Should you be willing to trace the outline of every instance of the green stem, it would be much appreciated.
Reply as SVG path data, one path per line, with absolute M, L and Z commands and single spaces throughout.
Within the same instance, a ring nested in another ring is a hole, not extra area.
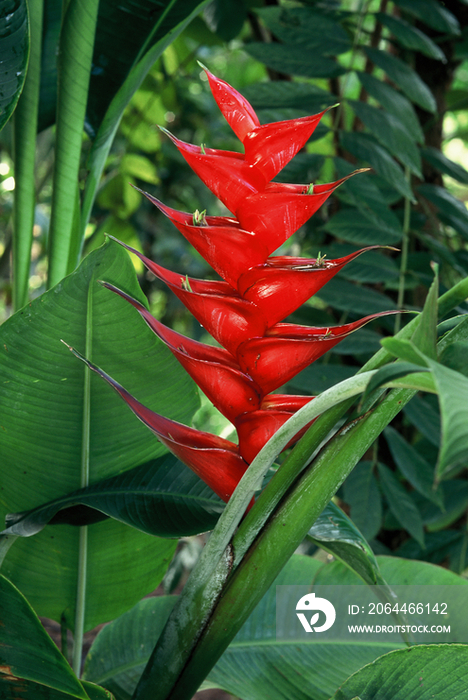
M 81 242 L 79 221 L 78 186 L 83 130 L 88 92 L 99 0 L 69 0 L 63 20 L 60 42 L 58 68 L 58 104 L 57 108 L 55 162 L 51 217 L 49 236 L 49 270 L 48 287 L 54 286 L 67 274 L 73 270 L 77 264 Z
M 35 161 L 40 82 L 42 38 L 43 6 L 42 0 L 29 0 L 31 43 L 28 71 L 23 90 L 14 114 L 13 124 L 14 130 L 13 142 L 15 171 L 14 227 L 12 256 L 13 260 L 13 307 L 15 312 L 28 302 L 28 289 L 30 269 L 30 262 L 35 212 Z
M 75 612 L 74 641 L 72 665 L 76 675 L 80 677 L 81 669 L 86 603 L 87 564 L 88 556 L 88 526 L 80 526 L 79 533 L 78 570 Z M 90 410 L 91 388 L 91 372 L 88 367 L 84 367 L 83 413 L 80 488 L 84 488 L 89 485 L 90 463 L 90 431 L 91 421 Z M 86 357 L 91 359 L 92 349 L 92 334 L 93 314 L 91 284 L 88 290 L 86 324 L 86 338 L 85 347 Z
M 399 284 L 397 302 L 398 309 L 403 309 L 407 268 L 409 244 L 410 217 L 411 213 L 411 200 L 407 197 L 404 198 L 404 212 L 403 229 L 402 246 L 399 279 Z M 401 315 L 397 315 L 395 319 L 394 334 L 398 333 L 401 326 Z M 405 167 L 405 174 L 409 186 L 411 177 L 410 172 L 408 167 Z
M 303 474 L 269 519 L 230 578 L 214 609 L 209 622 L 176 682 L 167 694 L 153 687 L 151 694 L 137 696 L 139 700 L 189 700 L 267 590 L 346 477 L 385 427 L 412 397 L 417 392 L 405 389 L 393 391 L 375 411 L 337 435 Z M 243 546 L 247 524 L 244 520 L 233 539 L 232 546 L 235 553 L 238 546 Z

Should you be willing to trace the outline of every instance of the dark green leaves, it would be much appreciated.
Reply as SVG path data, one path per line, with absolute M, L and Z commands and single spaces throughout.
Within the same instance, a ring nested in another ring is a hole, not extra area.
M 24 83 L 29 54 L 29 34 L 27 5 L 26 0 L 6 0 L 1 4 L 0 13 L 0 63 L 1 67 L 0 78 L 0 131 L 13 113 Z
M 387 150 L 377 143 L 376 139 L 369 134 L 354 132 L 342 132 L 340 139 L 343 148 L 360 160 L 368 164 L 383 178 L 403 196 L 412 199 L 413 197 L 411 189 L 408 184 L 402 171 Z
M 26 700 L 64 700 L 74 698 L 80 700 L 88 700 L 88 697 L 105 698 L 104 690 L 96 687 L 97 696 L 89 696 L 83 686 L 74 674 L 69 665 L 43 627 L 34 611 L 21 593 L 4 577 L 0 575 L 0 596 L 2 603 L 0 615 L 0 639 L 1 655 L 0 678 L 0 695 L 5 700 L 13 700 L 20 697 Z
M 411 100 L 427 111 L 432 113 L 436 111 L 436 105 L 434 97 L 428 87 L 421 79 L 416 72 L 400 59 L 385 52 L 373 48 L 365 47 L 365 51 L 372 62 L 380 68 L 385 71 L 389 79 L 393 81 L 404 93 Z
M 49 523 L 58 524 L 86 525 L 108 516 L 149 534 L 164 537 L 177 537 L 193 535 L 213 528 L 224 505 L 206 485 L 173 455 L 169 454 L 113 477 L 98 482 L 86 488 L 78 490 L 26 513 L 8 515 L 6 523 L 9 529 L 4 534 L 28 537 L 37 533 Z

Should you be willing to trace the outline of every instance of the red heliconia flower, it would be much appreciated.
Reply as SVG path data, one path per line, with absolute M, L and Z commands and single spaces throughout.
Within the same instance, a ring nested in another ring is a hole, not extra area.
M 329 108 L 315 115 L 261 125 L 252 107 L 244 97 L 224 81 L 213 75 L 209 70 L 204 67 L 214 97 L 222 113 L 235 133 L 243 144 L 245 151 L 245 160 L 249 165 L 254 165 L 257 171 L 262 173 L 267 183 L 274 178 L 277 174 L 297 153 L 305 144 L 313 133 L 320 120 Z
M 339 326 L 324 328 L 315 328 L 283 323 L 279 323 L 268 330 L 263 338 L 255 338 L 247 341 L 239 347 L 237 354 L 240 368 L 247 374 L 261 387 L 265 394 L 269 393 L 291 380 L 300 371 L 316 360 L 350 334 L 372 320 L 385 315 L 396 313 L 394 310 L 371 315 L 357 321 Z
M 191 469 L 223 500 L 227 502 L 247 468 L 248 464 L 239 454 L 238 446 L 229 441 L 209 433 L 199 431 L 177 422 L 166 418 L 149 409 L 139 402 L 123 387 L 101 369 L 85 358 L 74 349 L 68 346 L 71 352 L 115 389 L 138 418 L 151 429 L 163 444 L 185 464 Z
M 337 327 L 315 328 L 284 323 L 284 319 L 314 294 L 348 263 L 373 246 L 355 252 L 338 260 L 308 259 L 286 256 L 270 256 L 307 221 L 341 184 L 355 173 L 331 183 L 316 185 L 281 184 L 271 181 L 307 142 L 324 113 L 261 126 L 251 105 L 240 93 L 205 69 L 214 96 L 223 114 L 242 143 L 244 152 L 224 151 L 186 143 L 166 132 L 191 167 L 234 216 L 206 216 L 205 212 L 184 213 L 167 206 L 148 193 L 143 193 L 175 226 L 223 279 L 210 281 L 187 278 L 163 268 L 128 246 L 158 278 L 166 284 L 222 347 L 216 347 L 190 339 L 170 329 L 153 317 L 143 304 L 107 282 L 102 284 L 132 304 L 150 327 L 167 346 L 216 407 L 233 423 L 239 437 L 239 445 L 168 420 L 144 407 L 123 388 L 92 363 L 87 364 L 114 387 L 138 417 L 147 424 L 165 445 L 204 480 L 223 500 L 228 500 L 247 466 L 277 430 L 313 397 L 280 395 L 272 393 L 350 334 L 370 321 L 393 311 L 375 314 Z M 297 440 L 305 428 L 289 442 L 289 446 Z
M 299 409 L 311 401 L 315 397 L 305 396 L 295 396 L 271 394 L 264 398 L 258 410 L 243 414 L 236 419 L 235 425 L 239 441 L 239 451 L 241 456 L 250 464 L 266 443 L 287 420 Z M 307 430 L 311 423 L 309 423 L 286 445 L 285 449 L 292 446 L 302 435 Z
M 297 185 L 278 183 L 270 183 L 263 191 L 247 196 L 236 209 L 235 213 L 240 225 L 244 229 L 253 231 L 267 244 L 269 254 L 273 253 L 315 213 L 335 190 L 349 178 L 368 169 L 360 169 L 337 181 L 320 185 L 314 185 L 312 189 L 306 185 Z
M 259 309 L 265 318 L 269 328 L 292 313 L 308 299 L 315 294 L 347 264 L 362 254 L 380 246 L 372 246 L 354 252 L 342 258 L 329 260 L 321 259 L 308 259 L 285 256 L 269 257 L 263 265 L 253 267 L 240 277 L 237 287 L 242 298 L 251 302 Z
M 252 231 L 243 230 L 234 218 L 203 216 L 203 223 L 198 225 L 194 224 L 194 214 L 184 213 L 166 206 L 150 194 L 142 192 L 161 212 L 165 214 L 188 241 L 225 281 L 235 288 L 239 276 L 252 266 L 263 263 L 269 254 L 267 245 L 262 238 Z
M 164 129 L 164 133 L 172 140 L 189 165 L 200 178 L 233 214 L 247 196 L 265 188 L 267 181 L 254 167 L 245 161 L 243 154 L 207 148 L 207 149 L 181 141 Z
M 255 383 L 250 376 L 243 373 L 230 353 L 224 349 L 211 346 L 191 339 L 169 328 L 154 318 L 148 310 L 139 302 L 118 288 L 108 283 L 103 283 L 107 288 L 121 296 L 134 306 L 150 327 L 167 346 L 190 375 L 210 400 L 223 415 L 233 422 L 240 413 L 258 408 L 264 392 Z
M 152 261 L 135 249 L 123 243 L 119 242 L 124 247 L 135 254 L 155 276 L 169 286 L 174 293 L 205 329 L 225 348 L 234 356 L 240 343 L 248 337 L 262 337 L 267 329 L 267 323 L 255 305 L 239 296 L 235 289 L 223 281 L 219 280 L 208 281 L 185 277 L 165 269 Z

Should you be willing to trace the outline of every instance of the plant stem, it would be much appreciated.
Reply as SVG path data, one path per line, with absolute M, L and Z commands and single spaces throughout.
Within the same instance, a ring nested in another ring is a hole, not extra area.
M 54 178 L 51 216 L 49 236 L 49 269 L 48 286 L 52 287 L 77 266 L 81 242 L 80 237 L 78 184 L 83 131 L 89 84 L 99 0 L 69 0 L 63 19 L 60 41 L 58 68 L 59 75 Z
M 393 391 L 374 411 L 334 438 L 303 474 L 272 515 L 250 547 L 247 554 L 231 576 L 213 612 L 209 622 L 176 682 L 167 695 L 153 686 L 151 694 L 136 696 L 141 700 L 189 700 L 284 566 L 324 508 L 349 473 L 385 427 L 415 394 L 414 390 L 403 389 Z M 239 540 L 244 540 L 244 520 L 233 539 L 232 546 L 235 553 Z
M 403 229 L 402 246 L 398 293 L 397 304 L 399 309 L 403 308 L 407 267 L 409 243 L 410 218 L 411 212 L 411 202 L 409 198 L 405 196 L 404 203 L 404 212 Z M 401 316 L 399 313 L 395 319 L 394 334 L 398 333 L 401 326 Z M 405 167 L 405 174 L 409 186 L 411 177 L 410 172 L 408 167 Z
M 74 634 L 73 661 L 72 665 L 76 675 L 79 677 L 81 671 L 82 651 L 86 603 L 87 560 L 88 556 L 88 526 L 80 526 L 79 533 L 78 568 Z M 90 412 L 91 390 L 91 372 L 85 365 L 84 372 L 82 440 L 80 486 L 84 488 L 89 485 L 90 455 L 90 433 L 91 419 Z M 86 357 L 91 358 L 92 350 L 92 335 L 93 313 L 91 286 L 89 284 L 87 302 L 86 327 L 86 338 L 85 347 Z
M 13 308 L 15 312 L 28 302 L 28 288 L 30 269 L 30 262 L 35 212 L 35 161 L 40 82 L 42 38 L 43 8 L 43 0 L 29 0 L 31 45 L 27 76 L 22 93 L 15 111 L 13 120 L 14 132 L 13 140 L 15 171 L 14 225 L 12 258 L 13 262 Z

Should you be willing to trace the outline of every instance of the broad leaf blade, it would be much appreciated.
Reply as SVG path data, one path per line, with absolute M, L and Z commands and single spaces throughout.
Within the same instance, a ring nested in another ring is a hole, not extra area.
M 0 18 L 0 63 L 1 67 L 0 90 L 0 131 L 11 117 L 21 93 L 26 75 L 26 70 L 29 54 L 29 34 L 27 0 L 8 0 L 2 3 Z
M 309 531 L 308 536 L 318 545 L 335 556 L 361 577 L 368 585 L 375 585 L 383 582 L 376 559 L 368 543 L 349 517 L 331 501 Z
M 182 422 L 189 422 L 199 403 L 195 386 L 172 357 L 128 305 L 97 283 L 100 278 L 113 282 L 143 301 L 131 262 L 119 245 L 109 243 L 88 256 L 77 271 L 5 322 L 1 330 L 0 378 L 0 422 L 4 429 L 0 450 L 1 480 L 3 489 L 2 520 L 7 513 L 25 511 L 80 488 L 80 468 L 82 449 L 84 368 L 59 340 L 63 338 L 84 350 L 87 330 L 88 293 L 92 301 L 92 356 L 125 382 L 151 408 Z M 93 586 L 88 586 L 87 625 L 93 626 L 116 615 L 137 599 L 157 586 L 174 549 L 175 543 L 155 539 L 114 521 L 95 524 L 89 531 L 90 568 L 93 572 Z M 17 541 L 9 551 L 4 564 L 5 572 L 27 596 L 40 615 L 57 619 L 65 612 L 72 619 L 76 584 L 78 530 L 65 524 L 26 540 Z M 124 471 L 166 452 L 155 438 L 128 410 L 122 401 L 96 377 L 91 377 L 90 424 L 90 484 Z M 50 570 L 58 572 L 54 587 L 50 587 Z M 44 478 L 44 465 L 48 465 L 49 476 Z M 127 567 L 132 567 L 131 584 Z
M 363 534 L 368 539 L 373 539 L 379 532 L 382 522 L 382 501 L 380 493 L 374 473 L 374 465 L 370 461 L 359 462 L 344 483 L 344 499 L 350 508 L 350 512 L 352 519 L 356 526 Z
M 66 697 L 88 700 L 86 693 L 65 659 L 44 629 L 37 616 L 26 599 L 14 585 L 4 577 L 0 575 L 0 597 L 2 601 L 0 616 L 0 638 L 1 656 L 0 679 L 0 696 L 8 700 L 19 697 L 34 698 L 50 697 L 55 700 L 55 692 L 61 699 L 63 692 Z
M 451 645 L 422 645 L 388 653 L 360 670 L 347 680 L 330 700 L 356 700 L 356 693 L 361 700 L 423 700 L 431 700 L 436 697 L 440 700 L 453 700 L 461 697 L 465 694 L 468 681 L 468 645 L 455 644 Z
M 423 526 L 420 514 L 415 504 L 410 495 L 399 481 L 393 472 L 385 466 L 379 463 L 378 469 L 383 491 L 392 512 L 401 524 L 417 541 L 424 548 L 424 533 Z
M 7 516 L 8 529 L 3 535 L 29 537 L 42 530 L 48 523 L 57 524 L 87 525 L 106 517 L 110 517 L 152 535 L 172 538 L 193 535 L 213 529 L 225 504 L 192 472 L 175 457 L 169 454 L 148 463 L 59 498 L 27 513 L 11 514 Z

